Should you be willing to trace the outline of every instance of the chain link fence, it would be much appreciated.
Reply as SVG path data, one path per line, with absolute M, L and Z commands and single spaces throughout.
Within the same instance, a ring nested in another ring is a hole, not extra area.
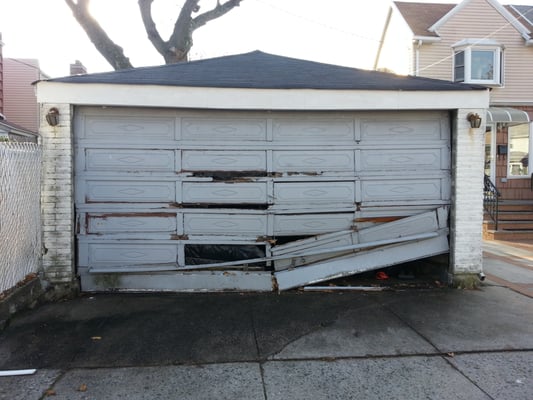
M 39 145 L 31 143 L 0 142 L 0 293 L 15 286 L 29 274 L 38 272 L 40 266 L 41 244 L 40 186 L 42 150 Z

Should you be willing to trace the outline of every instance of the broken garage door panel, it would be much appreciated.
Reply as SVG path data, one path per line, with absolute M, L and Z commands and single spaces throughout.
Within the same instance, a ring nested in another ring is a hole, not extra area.
M 344 252 L 309 255 L 309 249 L 316 250 L 352 246 L 358 244 L 369 244 L 368 248 L 375 242 L 434 232 L 447 227 L 448 207 L 442 207 L 436 210 L 404 218 L 391 222 L 376 225 L 356 231 L 345 231 L 321 235 L 277 246 L 271 247 L 272 254 L 276 260 L 274 266 L 276 271 L 308 264 L 353 252 L 358 249 L 344 250 Z
M 279 291 L 286 290 L 364 272 L 423 258 L 445 253 L 449 251 L 449 245 L 446 230 L 439 235 L 426 239 L 411 241 L 378 248 L 309 265 L 287 270 L 275 272 L 274 277 Z
M 438 236 L 440 233 L 434 232 L 427 233 L 411 236 L 406 236 L 398 238 L 378 241 L 362 244 L 357 244 L 348 246 L 334 247 L 327 247 L 319 250 L 313 249 L 307 250 L 304 254 L 297 256 L 292 255 L 292 254 L 273 257 L 266 257 L 254 259 L 248 259 L 236 261 L 222 262 L 216 263 L 185 266 L 179 268 L 180 271 L 189 270 L 193 270 L 235 267 L 245 265 L 250 265 L 255 263 L 275 261 L 293 257 L 298 258 L 306 257 L 325 254 L 330 254 L 327 258 L 332 258 L 331 254 L 335 254 L 337 253 L 342 254 L 347 251 L 355 250 L 359 250 L 366 248 L 374 247 L 425 239 Z

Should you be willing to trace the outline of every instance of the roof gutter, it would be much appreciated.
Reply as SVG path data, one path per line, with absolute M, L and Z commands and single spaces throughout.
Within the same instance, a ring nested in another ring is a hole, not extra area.
M 439 42 L 442 40 L 441 37 L 435 36 L 423 36 L 417 35 L 413 37 L 413 42 L 416 42 L 420 44 L 430 44 Z

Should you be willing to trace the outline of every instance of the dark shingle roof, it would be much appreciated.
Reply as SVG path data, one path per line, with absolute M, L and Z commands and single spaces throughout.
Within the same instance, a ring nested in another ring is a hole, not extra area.
M 6 137 L 16 142 L 30 142 L 37 143 L 38 141 L 39 134 L 35 132 L 29 130 L 16 124 L 10 122 L 3 118 L 3 117 L 0 113 L 0 137 Z
M 507 5 L 503 7 L 508 11 L 523 25 L 531 32 L 533 32 L 533 6 L 515 5 Z
M 432 36 L 437 37 L 438 35 L 427 30 L 454 8 L 457 4 L 418 3 L 414 2 L 394 2 L 399 11 L 409 26 L 415 36 Z
M 427 30 L 458 5 L 456 4 L 431 3 L 407 2 L 395 1 L 395 5 L 415 36 L 439 37 L 437 33 Z M 533 6 L 511 5 L 502 6 L 508 11 L 523 25 L 529 30 L 533 32 Z
M 402 76 L 381 72 L 371 71 L 290 58 L 255 51 L 250 53 L 227 56 L 184 63 L 179 63 L 160 66 L 139 68 L 103 73 L 80 75 L 52 79 L 48 81 L 70 83 L 90 83 L 203 87 L 269 89 L 320 89 L 343 90 L 426 90 L 431 91 L 480 89 L 479 86 L 461 84 L 426 78 Z

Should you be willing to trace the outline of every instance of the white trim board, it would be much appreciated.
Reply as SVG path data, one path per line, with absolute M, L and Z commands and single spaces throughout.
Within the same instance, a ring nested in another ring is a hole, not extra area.
M 42 81 L 37 84 L 37 98 L 39 103 L 47 103 L 84 105 L 121 106 L 132 107 L 136 106 L 149 107 L 254 110 L 373 110 L 444 110 L 464 108 L 487 108 L 489 103 L 489 90 L 412 91 L 384 90 L 366 90 L 256 89 L 186 87 L 143 85 L 75 84 Z

